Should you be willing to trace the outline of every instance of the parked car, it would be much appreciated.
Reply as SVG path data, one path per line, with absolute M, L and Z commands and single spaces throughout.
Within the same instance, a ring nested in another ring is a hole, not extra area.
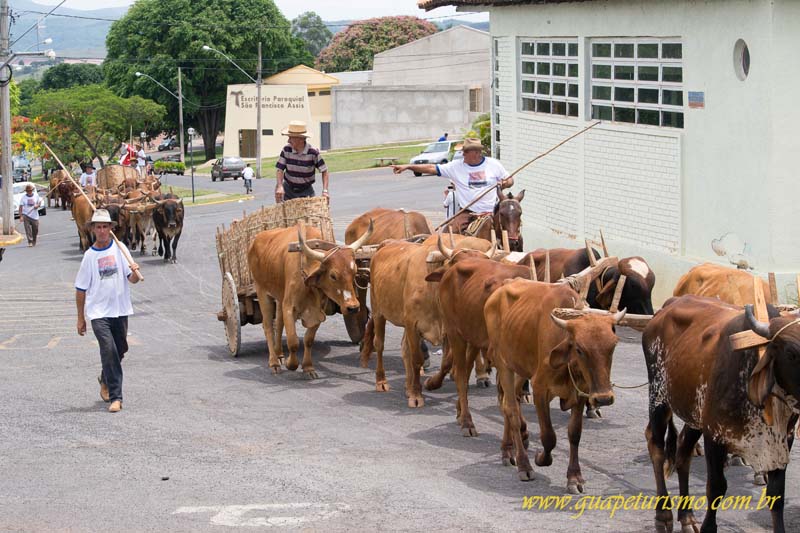
M 411 158 L 410 163 L 413 164 L 444 164 L 451 160 L 451 152 L 456 143 L 460 143 L 462 141 L 441 141 L 429 144 L 423 152 L 418 155 Z M 414 172 L 414 176 L 420 176 L 422 173 Z
M 245 167 L 244 161 L 238 157 L 224 157 L 217 160 L 212 164 L 211 175 L 212 181 L 216 181 L 216 179 L 224 180 L 227 177 L 233 177 L 235 180 L 243 176 L 243 171 Z
M 170 155 L 165 156 L 160 160 L 164 161 L 175 162 L 179 162 L 181 161 L 180 156 L 180 154 L 172 154 Z
M 160 153 L 160 151 L 170 150 L 178 147 L 178 141 L 174 138 L 166 138 L 158 145 L 157 149 Z
M 15 218 L 19 218 L 19 208 L 22 197 L 25 193 L 25 188 L 29 185 L 33 185 L 36 192 L 43 201 L 42 206 L 39 210 L 40 216 L 46 215 L 46 203 L 41 193 L 44 191 L 45 195 L 47 191 L 43 188 L 36 185 L 30 182 L 24 181 L 26 182 L 14 183 L 13 188 L 13 209 Z

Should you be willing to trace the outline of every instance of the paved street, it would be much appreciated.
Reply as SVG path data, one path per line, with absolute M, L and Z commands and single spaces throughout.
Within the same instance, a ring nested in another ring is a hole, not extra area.
M 501 466 L 499 449 L 502 426 L 494 389 L 470 388 L 470 402 L 479 437 L 464 438 L 455 422 L 456 387 L 448 380 L 440 391 L 427 393 L 423 410 L 408 410 L 404 397 L 399 328 L 389 328 L 386 363 L 391 392 L 375 393 L 373 369 L 359 368 L 357 347 L 348 342 L 340 315 L 319 327 L 314 360 L 321 379 L 309 382 L 297 371 L 273 376 L 266 365 L 265 340 L 260 326 L 243 326 L 242 354 L 236 360 L 228 356 L 223 328 L 216 318 L 220 305 L 220 275 L 214 247 L 214 228 L 264 204 L 271 205 L 274 180 L 255 181 L 255 201 L 188 207 L 176 265 L 166 265 L 157 257 L 137 257 L 146 281 L 132 288 L 136 315 L 130 319 L 130 351 L 125 359 L 124 410 L 110 415 L 98 394 L 99 355 L 91 334 L 80 338 L 75 331 L 74 279 L 81 258 L 70 214 L 52 208 L 42 220 L 39 247 L 8 249 L 0 266 L 2 318 L 0 334 L 0 531 L 226 531 L 236 526 L 298 528 L 329 531 L 428 530 L 652 532 L 653 511 L 618 511 L 588 510 L 578 519 L 568 510 L 523 510 L 523 496 L 565 494 L 568 449 L 566 430 L 568 416 L 553 403 L 553 420 L 559 440 L 552 467 L 536 468 L 533 482 L 518 482 L 516 468 Z M 653 495 L 655 488 L 645 440 L 647 389 L 617 390 L 617 402 L 604 410 L 605 420 L 585 420 L 581 454 L 588 496 Z M 338 239 L 355 216 L 374 206 L 414 208 L 441 222 L 444 181 L 433 177 L 392 176 L 388 168 L 332 176 L 332 213 Z M 647 380 L 637 333 L 623 328 L 614 361 L 613 382 L 636 386 Z M 771 531 L 768 511 L 721 511 L 721 532 Z M 800 472 L 792 464 L 787 481 L 787 525 L 800 532 Z M 728 468 L 729 495 L 760 495 L 749 467 Z M 196 177 L 196 187 L 241 193 L 242 180 L 215 183 Z M 691 483 L 695 495 L 705 492 L 705 464 L 696 458 Z M 525 416 L 531 423 L 531 452 L 540 449 L 534 407 L 525 405 Z M 166 184 L 188 186 L 190 177 L 168 177 Z M 669 482 L 670 491 L 677 492 L 676 475 Z M 441 358 L 434 356 L 431 370 L 437 369 Z

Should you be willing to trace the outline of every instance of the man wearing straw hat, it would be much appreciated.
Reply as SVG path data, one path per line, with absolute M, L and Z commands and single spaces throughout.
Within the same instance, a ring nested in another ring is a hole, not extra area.
M 102 368 L 99 378 L 101 399 L 110 403 L 108 411 L 114 413 L 122 410 L 122 382 L 123 376 L 121 361 L 128 349 L 127 338 L 128 316 L 133 314 L 129 284 L 139 282 L 135 272 L 139 268 L 137 263 L 127 263 L 125 245 L 113 239 L 111 235 L 113 224 L 107 209 L 96 209 L 89 224 L 96 241 L 85 253 L 76 279 L 77 327 L 78 334 L 82 336 L 86 333 L 87 320 L 91 322 L 92 329 L 99 344 Z
M 315 174 L 317 170 L 321 173 L 323 183 L 322 196 L 329 198 L 328 186 L 329 180 L 329 173 L 326 165 L 318 150 L 307 141 L 309 137 L 307 130 L 306 123 L 302 121 L 291 121 L 288 127 L 280 133 L 288 137 L 288 143 L 281 152 L 276 165 L 277 175 L 275 194 L 276 203 L 291 199 L 315 196 L 313 185 L 315 181 Z
M 514 180 L 498 160 L 483 155 L 483 146 L 479 138 L 465 138 L 463 145 L 463 159 L 452 161 L 444 165 L 432 164 L 393 165 L 394 174 L 399 174 L 406 170 L 423 174 L 434 174 L 449 179 L 455 186 L 455 194 L 458 205 L 467 206 L 483 193 L 481 198 L 453 221 L 453 227 L 458 229 L 458 233 L 463 233 L 469 225 L 471 221 L 482 215 L 493 213 L 495 203 L 497 199 L 497 194 L 486 193 L 487 188 L 494 188 L 499 184 L 501 188 L 508 188 L 514 185 Z

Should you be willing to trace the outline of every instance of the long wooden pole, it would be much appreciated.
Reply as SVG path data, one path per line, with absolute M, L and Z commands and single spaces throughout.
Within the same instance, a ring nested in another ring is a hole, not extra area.
M 536 161 L 548 155 L 564 144 L 600 124 L 602 121 L 598 121 L 563 140 L 545 152 L 538 155 L 517 169 L 506 179 L 515 177 L 520 172 Z M 454 215 L 442 223 L 433 230 L 435 231 L 446 225 L 468 209 L 484 196 L 496 188 L 496 186 L 494 187 L 488 188 L 482 192 L 466 206 L 462 208 Z
M 94 213 L 97 209 L 94 204 L 85 193 L 82 188 L 75 180 L 58 157 L 46 143 L 42 144 L 52 155 L 59 165 L 66 173 L 71 182 L 75 185 L 79 192 L 84 196 Z M 129 266 L 135 263 L 129 253 L 126 247 L 120 246 L 120 242 L 112 230 L 111 232 L 111 236 L 119 247 L 128 262 Z M 133 271 L 134 273 L 140 281 L 144 281 L 144 278 L 138 269 Z

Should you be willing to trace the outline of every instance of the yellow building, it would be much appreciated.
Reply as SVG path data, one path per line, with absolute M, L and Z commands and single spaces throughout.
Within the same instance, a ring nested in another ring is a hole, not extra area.
M 331 92 L 332 86 L 340 83 L 337 78 L 304 65 L 299 65 L 274 75 L 264 80 L 264 85 L 303 85 L 307 87 L 308 100 L 310 107 L 311 120 L 309 124 L 309 130 L 312 136 L 311 144 L 320 149 L 325 150 L 330 149 L 331 141 L 332 101 Z

